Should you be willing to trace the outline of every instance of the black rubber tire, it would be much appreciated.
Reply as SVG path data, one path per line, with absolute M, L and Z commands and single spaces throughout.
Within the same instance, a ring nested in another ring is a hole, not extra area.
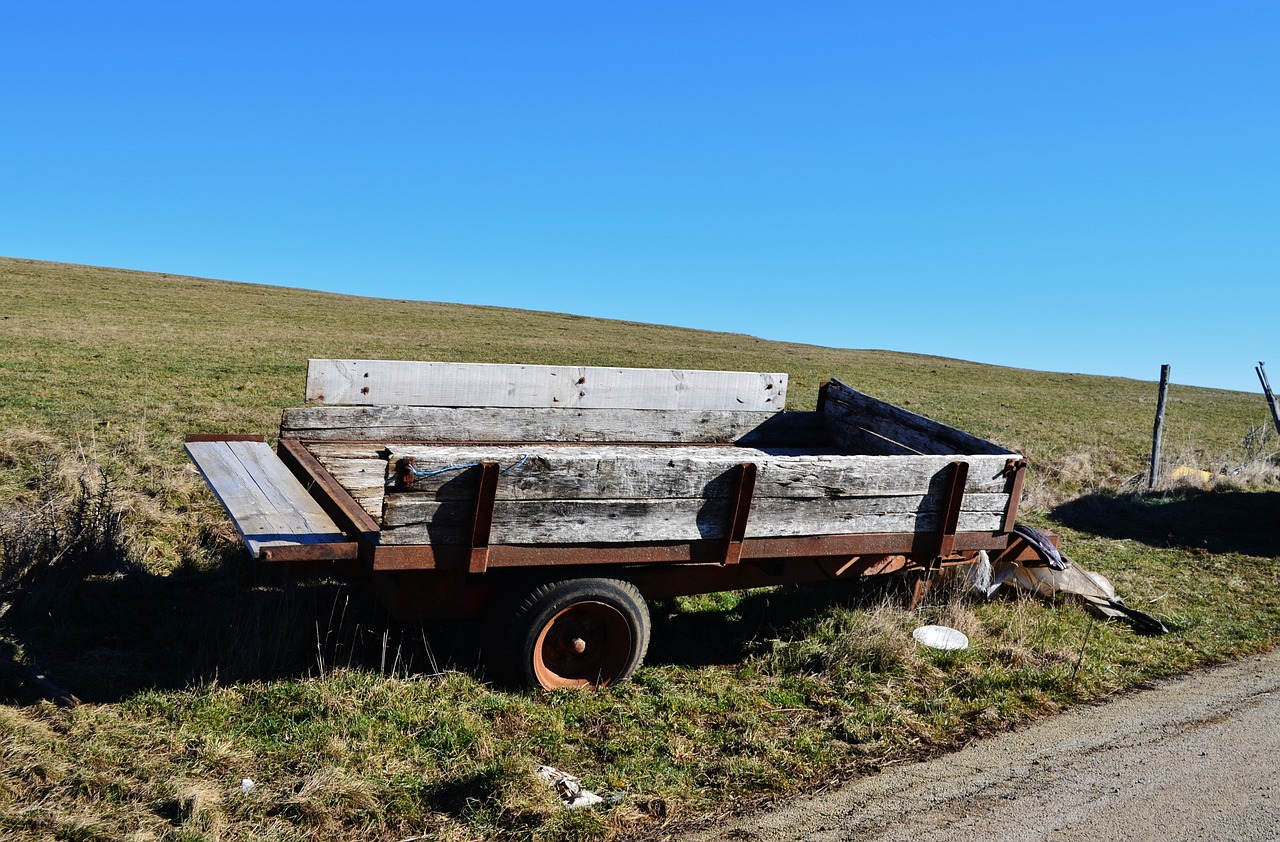
M 647 603 L 632 583 L 602 578 L 581 578 L 546 583 L 535 588 L 518 604 L 507 630 L 507 678 L 521 685 L 549 690 L 570 687 L 600 688 L 629 679 L 644 660 L 650 641 L 650 619 Z

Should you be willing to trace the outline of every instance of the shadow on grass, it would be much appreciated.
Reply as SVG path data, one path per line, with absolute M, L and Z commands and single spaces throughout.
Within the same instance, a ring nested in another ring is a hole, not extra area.
M 110 703 L 147 689 L 175 690 L 207 684 L 315 676 L 338 668 L 360 668 L 400 675 L 430 674 L 444 668 L 475 669 L 478 653 L 472 642 L 477 635 L 427 624 L 394 622 L 365 583 L 325 580 L 286 583 L 266 565 L 251 564 L 238 553 L 228 553 L 221 567 L 208 572 L 182 572 L 158 576 L 139 571 L 61 582 L 25 599 L 21 610 L 6 618 L 0 645 L 0 702 L 28 704 L 41 698 L 27 671 L 16 666 L 20 660 L 36 664 L 50 681 L 86 702 Z
M 1135 540 L 1156 547 L 1175 547 L 1219 553 L 1235 553 L 1263 557 L 1280 557 L 1280 492 L 1249 492 L 1181 490 L 1172 492 L 1115 495 L 1093 494 L 1063 504 L 1052 511 L 1052 518 L 1070 528 L 1110 538 Z
M 66 582 L 29 599 L 18 616 L 7 617 L 0 645 L 0 703 L 31 704 L 42 696 L 25 671 L 15 666 L 21 660 L 36 664 L 51 682 L 86 702 L 111 704 L 147 689 L 176 690 L 208 684 L 318 676 L 335 669 L 354 668 L 399 675 L 425 675 L 452 668 L 485 680 L 479 641 L 485 639 L 482 621 L 398 622 L 388 614 L 366 583 L 326 580 L 283 583 L 269 568 L 229 552 L 218 570 L 157 576 L 138 571 Z M 681 610 L 674 599 L 652 605 L 653 633 L 647 663 L 690 667 L 736 664 L 750 654 L 756 642 L 784 635 L 828 605 L 883 599 L 876 590 L 857 590 L 843 583 L 794 586 L 751 592 L 709 610 Z
M 651 607 L 653 634 L 646 663 L 693 667 L 736 664 L 751 654 L 759 643 L 773 638 L 790 636 L 811 617 L 836 604 L 870 607 L 886 600 L 902 601 L 905 597 L 894 577 L 881 577 L 875 580 L 812 583 L 752 591 L 740 597 L 731 607 L 700 610 L 681 610 L 675 600 L 656 601 Z

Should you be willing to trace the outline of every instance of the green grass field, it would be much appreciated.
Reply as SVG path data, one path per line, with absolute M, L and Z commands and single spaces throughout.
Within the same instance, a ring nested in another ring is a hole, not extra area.
M 743 336 L 503 309 L 362 298 L 110 269 L 0 258 L 0 680 L 0 837 L 40 839 L 568 839 L 653 837 L 918 756 L 1164 675 L 1273 646 L 1280 637 L 1280 506 L 1267 408 L 1260 395 L 1173 386 L 1166 424 L 1168 462 L 1227 472 L 1210 488 L 1134 493 L 1124 482 L 1144 470 L 1154 417 L 1155 383 L 994 367 L 935 357 L 778 343 Z M 189 432 L 274 433 L 282 408 L 300 404 L 308 357 L 420 359 L 787 371 L 791 408 L 812 408 L 818 384 L 829 377 L 1029 455 L 1032 467 L 1024 509 L 1033 523 L 1059 531 L 1072 558 L 1109 576 L 1129 603 L 1165 617 L 1173 633 L 1153 639 L 1093 619 L 1072 603 L 1014 599 L 979 604 L 943 590 L 917 615 L 869 591 L 792 588 L 676 600 L 656 605 L 653 649 L 633 683 L 597 693 L 509 693 L 486 685 L 466 626 L 394 624 L 361 585 L 324 581 L 284 587 L 242 559 L 229 524 L 180 449 Z M 566 812 L 533 773 L 538 763 L 565 769 L 611 799 L 601 808 Z M 972 648 L 950 656 L 917 650 L 908 633 L 924 620 L 947 622 L 971 635 Z M 1049 341 L 1009 313 L 973 342 Z M 86 702 L 73 709 L 39 701 L 29 678 L 35 668 Z M 857 321 L 888 314 L 846 313 L 855 345 Z

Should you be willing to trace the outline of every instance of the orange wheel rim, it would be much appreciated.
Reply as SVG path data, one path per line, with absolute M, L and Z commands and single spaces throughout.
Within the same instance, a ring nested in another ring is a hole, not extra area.
M 561 610 L 540 631 L 533 648 L 533 673 L 544 690 L 571 687 L 602 687 L 611 684 L 620 677 L 628 662 L 632 646 L 632 633 L 625 616 L 616 608 L 601 601 L 578 602 Z

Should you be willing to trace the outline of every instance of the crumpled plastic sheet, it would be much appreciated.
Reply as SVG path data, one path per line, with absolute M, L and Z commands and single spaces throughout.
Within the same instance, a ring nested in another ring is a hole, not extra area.
M 602 797 L 582 787 L 582 783 L 579 778 L 550 766 L 542 765 L 535 771 L 537 775 L 553 787 L 567 808 L 575 808 L 595 805 L 605 801 Z

